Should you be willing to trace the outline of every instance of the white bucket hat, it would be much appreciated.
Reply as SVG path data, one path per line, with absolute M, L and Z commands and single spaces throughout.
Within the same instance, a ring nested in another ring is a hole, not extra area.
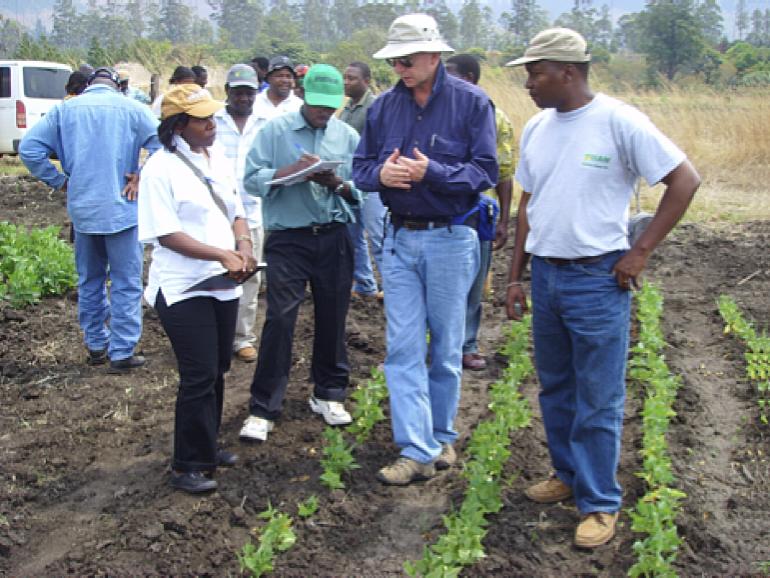
M 395 19 L 388 30 L 387 45 L 372 56 L 376 59 L 396 58 L 422 52 L 434 53 L 439 52 L 454 52 L 454 49 L 444 42 L 439 31 L 438 26 L 434 18 L 426 14 L 408 14 Z

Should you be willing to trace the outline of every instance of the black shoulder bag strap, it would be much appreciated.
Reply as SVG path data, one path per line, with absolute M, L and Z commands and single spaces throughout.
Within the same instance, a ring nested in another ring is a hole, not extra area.
M 212 199 L 225 216 L 228 222 L 230 222 L 230 217 L 223 201 L 215 192 L 209 180 L 205 176 L 200 169 L 193 164 L 189 159 L 178 150 L 175 150 L 174 153 L 184 164 L 188 166 L 191 170 L 201 181 L 207 188 L 211 195 Z

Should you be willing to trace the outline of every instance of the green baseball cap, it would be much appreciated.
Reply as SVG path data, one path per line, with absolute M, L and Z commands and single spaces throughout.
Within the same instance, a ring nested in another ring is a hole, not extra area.
M 323 64 L 316 64 L 309 69 L 303 79 L 304 99 L 308 105 L 326 107 L 337 109 L 341 106 L 344 99 L 344 87 L 343 78 L 340 72 L 334 66 Z

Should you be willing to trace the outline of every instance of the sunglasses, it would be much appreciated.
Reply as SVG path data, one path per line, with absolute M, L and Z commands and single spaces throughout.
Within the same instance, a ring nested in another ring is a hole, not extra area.
M 406 68 L 411 68 L 414 64 L 412 60 L 412 56 L 403 56 L 405 57 L 391 58 L 387 58 L 385 59 L 388 65 L 392 67 L 395 67 L 397 63 Z

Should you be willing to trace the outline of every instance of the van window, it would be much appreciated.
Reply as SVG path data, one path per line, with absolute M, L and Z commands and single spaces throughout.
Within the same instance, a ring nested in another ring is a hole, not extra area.
M 11 69 L 8 67 L 0 67 L 0 98 L 9 98 L 11 95 Z
M 65 95 L 65 86 L 70 75 L 69 71 L 65 69 L 36 67 L 24 67 L 24 92 L 25 96 L 31 98 L 54 99 L 62 99 Z

